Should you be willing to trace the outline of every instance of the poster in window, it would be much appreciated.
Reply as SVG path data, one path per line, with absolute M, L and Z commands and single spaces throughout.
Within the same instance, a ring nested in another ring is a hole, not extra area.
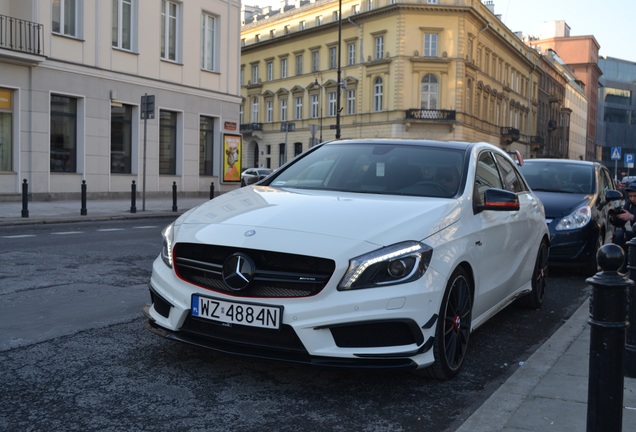
M 242 151 L 241 147 L 242 141 L 241 135 L 224 134 L 223 143 L 223 182 L 240 182 L 241 166 L 241 156 Z

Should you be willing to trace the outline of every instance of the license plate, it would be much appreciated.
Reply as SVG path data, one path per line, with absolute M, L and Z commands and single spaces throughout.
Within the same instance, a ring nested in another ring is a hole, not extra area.
M 282 315 L 282 307 L 278 306 L 266 306 L 257 304 L 238 302 L 233 302 L 210 298 L 197 295 L 192 295 L 191 314 L 193 316 L 221 323 L 225 325 L 234 325 L 232 324 L 271 329 L 279 329 Z

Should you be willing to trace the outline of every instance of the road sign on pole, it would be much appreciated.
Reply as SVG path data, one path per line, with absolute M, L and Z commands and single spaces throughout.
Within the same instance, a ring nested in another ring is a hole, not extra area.
M 612 147 L 611 150 L 611 160 L 620 160 L 621 158 L 621 147 Z

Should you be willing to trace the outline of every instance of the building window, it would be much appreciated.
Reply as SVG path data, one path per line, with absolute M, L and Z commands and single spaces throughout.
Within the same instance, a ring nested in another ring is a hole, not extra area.
M 316 72 L 319 71 L 319 51 L 315 50 L 316 51 L 312 51 L 312 72 Z
M 339 19 L 339 11 L 333 11 L 332 16 L 332 22 L 337 22 Z
M 280 63 L 281 67 L 281 79 L 287 78 L 287 58 L 282 58 Z
M 55 33 L 78 38 L 81 36 L 81 9 L 80 11 L 81 1 L 75 0 L 53 0 L 52 5 L 52 32 Z
M 165 60 L 176 61 L 180 61 L 178 48 L 180 43 L 179 37 L 180 27 L 180 4 L 172 1 L 162 0 L 162 9 L 161 16 L 162 20 L 161 33 L 161 58 Z
M 58 95 L 51 95 L 50 141 L 50 168 L 51 172 L 77 172 L 77 99 Z
M 466 104 L 465 108 L 467 113 L 471 116 L 473 111 L 472 103 L 473 83 L 471 79 L 467 80 L 466 97 Z
M 269 123 L 273 122 L 273 101 L 269 100 L 267 101 L 266 102 L 266 122 Z
M 129 174 L 133 171 L 131 165 L 132 159 L 132 128 L 133 108 L 129 105 L 115 104 L 111 106 L 111 173 L 122 174 Z
M 317 16 L 315 19 L 315 24 L 316 26 L 320 26 L 322 23 L 322 16 Z
M 112 46 L 116 48 L 131 51 L 136 49 L 136 33 L 137 11 L 137 0 L 113 0 L 112 3 L 113 8 L 112 13 Z
M 287 99 L 281 99 L 280 104 L 280 120 L 284 122 L 285 121 L 287 121 Z
M 213 176 L 214 148 L 214 118 L 210 117 L 202 116 L 200 118 L 200 140 L 199 163 L 199 175 L 204 176 Z
M 253 64 L 251 67 L 251 83 L 253 84 L 257 84 L 259 79 L 259 77 L 258 64 Z
M 375 59 L 381 59 L 383 58 L 384 46 L 384 37 L 385 36 L 381 35 L 380 36 L 376 36 L 374 42 L 375 49 L 374 51 Z
M 286 154 L 285 156 L 286 151 L 285 147 L 285 143 L 280 143 L 279 146 L 279 166 L 282 166 L 286 161 Z
M 374 112 L 381 112 L 383 108 L 383 80 L 378 76 L 374 81 Z
M 296 96 L 294 99 L 294 116 L 295 120 L 299 120 L 302 119 L 302 96 Z
M 13 148 L 13 111 L 12 113 L 13 107 L 12 101 L 13 97 L 13 91 L 8 89 L 0 89 L 0 172 L 7 172 L 12 170 Z
M 286 35 L 290 33 L 290 29 L 289 25 L 285 25 L 284 28 L 284 34 Z
M 356 44 L 354 43 L 348 43 L 347 46 L 347 64 L 348 66 L 355 65 L 356 61 L 355 57 L 356 55 Z
M 428 0 L 428 4 L 438 4 L 438 0 Z
M 356 91 L 354 90 L 347 90 L 347 114 L 351 115 L 356 113 L 355 105 L 356 101 Z
M 159 175 L 176 175 L 177 134 L 177 113 L 175 112 L 160 110 L 159 162 Z
M 239 78 L 240 82 L 240 85 L 243 86 L 245 81 L 244 82 L 245 76 L 245 67 L 243 66 L 241 66 L 240 70 L 240 74 Z
M 267 64 L 267 79 L 268 81 L 272 81 L 273 79 L 273 63 L 272 61 L 268 61 Z
M 299 22 L 299 30 L 305 30 L 306 25 L 304 20 L 303 20 Z
M 438 34 L 432 33 L 426 33 L 424 36 L 424 57 L 437 57 L 438 49 Z
M 310 96 L 310 117 L 315 119 L 319 117 L 319 95 L 317 94 L 313 94 L 311 95 Z
M 302 143 L 298 142 L 294 143 L 294 156 L 297 156 L 301 154 L 302 152 Z
M 337 92 L 333 91 L 332 92 L 328 92 L 327 96 L 328 98 L 328 117 L 332 117 L 336 116 L 337 107 L 336 106 L 336 93 Z
M 216 32 L 217 24 L 217 18 L 211 15 L 203 14 L 201 18 L 201 56 L 202 68 L 209 71 L 213 71 L 218 70 L 217 64 L 217 39 Z
M 296 54 L 296 74 L 297 76 L 302 75 L 303 71 L 303 56 L 302 54 L 298 54 L 297 56 Z
M 336 69 L 337 67 L 337 56 L 338 50 L 337 52 L 337 47 L 330 47 L 329 50 L 329 68 L 332 69 Z
M 275 38 L 276 34 L 276 29 L 272 29 L 271 31 L 270 29 L 270 39 Z
M 251 120 L 254 124 L 258 122 L 258 114 L 259 108 L 258 103 L 258 99 L 259 98 L 255 97 L 252 100 L 252 105 Z
M 432 74 L 426 74 L 423 78 L 421 82 L 421 109 L 437 109 L 438 103 L 438 93 L 439 89 L 437 77 Z
M 245 123 L 244 118 L 244 106 L 242 103 L 239 108 L 239 124 L 243 124 Z
M 257 43 L 261 41 L 261 37 L 260 34 L 256 34 L 255 37 L 255 42 Z
M 352 15 L 358 14 L 360 11 L 360 5 L 358 4 L 356 4 L 351 7 L 351 11 Z

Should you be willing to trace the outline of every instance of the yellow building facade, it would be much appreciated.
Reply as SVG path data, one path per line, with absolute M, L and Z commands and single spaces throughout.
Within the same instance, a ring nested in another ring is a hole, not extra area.
M 318 142 L 339 138 L 368 138 L 383 137 L 490 142 L 510 151 L 516 150 L 528 158 L 533 152 L 537 127 L 537 101 L 539 74 L 539 54 L 527 46 L 493 14 L 492 7 L 477 0 L 304 0 L 264 14 L 255 15 L 244 22 L 241 33 L 241 131 L 243 135 L 243 167 L 262 166 L 275 168 Z

